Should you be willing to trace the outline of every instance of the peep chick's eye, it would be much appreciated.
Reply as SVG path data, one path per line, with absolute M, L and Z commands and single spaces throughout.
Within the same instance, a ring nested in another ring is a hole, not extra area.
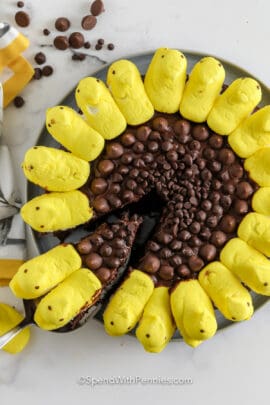
M 164 58 L 165 56 L 166 55 L 162 55 L 161 58 Z
M 77 89 L 77 93 L 80 93 L 80 89 Z
M 115 70 L 112 70 L 112 74 L 115 75 L 116 71 L 115 73 Z

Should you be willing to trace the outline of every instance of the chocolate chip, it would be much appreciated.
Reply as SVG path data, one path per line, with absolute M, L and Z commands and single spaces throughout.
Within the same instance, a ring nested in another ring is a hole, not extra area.
M 107 49 L 111 51 L 114 50 L 115 46 L 113 43 L 109 43 L 107 46 Z
M 170 249 L 168 248 L 164 248 L 162 249 L 161 249 L 159 254 L 162 259 L 167 259 L 172 256 L 172 253 Z
M 56 36 L 54 40 L 54 46 L 59 50 L 66 50 L 69 46 L 69 42 L 67 37 L 65 36 Z
M 81 21 L 81 25 L 84 30 L 91 30 L 96 26 L 97 20 L 95 16 L 91 15 L 87 15 L 83 17 Z
M 210 137 L 209 142 L 210 146 L 215 149 L 220 149 L 223 145 L 223 137 L 219 135 L 215 134 Z
M 240 164 L 236 163 L 234 164 L 232 164 L 229 168 L 229 173 L 231 177 L 236 178 L 241 178 L 243 175 L 243 168 Z
M 203 211 L 201 210 L 197 212 L 196 215 L 196 219 L 201 222 L 205 221 L 205 220 L 207 216 L 207 214 Z
M 149 241 L 147 246 L 149 250 L 154 251 L 152 252 L 156 252 L 160 250 L 160 245 L 153 241 Z
M 18 26 L 22 27 L 26 27 L 29 26 L 30 22 L 30 18 L 28 14 L 26 12 L 22 11 L 18 11 L 15 15 L 15 20 Z
M 185 241 L 189 240 L 191 236 L 190 232 L 186 230 L 182 230 L 179 234 L 179 238 L 181 241 Z
M 151 253 L 148 253 L 144 258 L 141 265 L 143 270 L 149 273 L 154 273 L 158 271 L 160 267 L 160 261 L 158 258 L 158 257 Z
M 210 261 L 214 260 L 214 259 L 216 255 L 216 247 L 214 245 L 210 244 L 205 244 L 205 245 L 201 247 L 199 253 L 202 258 L 209 262 Z
M 232 200 L 230 196 L 223 195 L 222 197 L 221 195 L 220 201 L 220 205 L 226 210 L 231 206 Z
M 18 1 L 17 3 L 17 7 L 22 8 L 24 7 L 24 2 L 22 1 Z
M 208 211 L 207 212 L 211 210 L 212 206 L 212 202 L 209 200 L 204 200 L 203 202 L 202 200 L 201 207 L 204 211 Z
M 84 44 L 84 48 L 86 49 L 90 49 L 91 47 L 91 45 L 89 41 L 86 41 Z
M 188 264 L 191 270 L 195 272 L 199 271 L 203 268 L 204 264 L 203 260 L 197 256 L 191 256 L 188 261 Z
M 121 141 L 124 146 L 130 146 L 134 144 L 136 140 L 135 136 L 134 135 L 130 133 L 126 133 L 121 136 Z
M 151 132 L 151 128 L 147 126 L 142 126 L 137 129 L 136 134 L 137 139 L 142 142 L 146 142 Z
M 105 42 L 103 38 L 99 38 L 101 39 L 98 39 L 97 43 L 101 45 L 104 45 L 104 41 Z
M 141 154 L 144 150 L 144 144 L 142 142 L 136 141 L 138 142 L 135 142 L 132 148 L 135 153 L 137 153 Z
M 161 132 L 164 131 L 168 130 L 168 120 L 167 122 L 166 118 L 160 117 L 158 117 L 153 120 L 152 125 L 154 129 L 154 130 L 161 131 Z
M 90 241 L 86 239 L 84 240 L 83 240 L 77 244 L 77 249 L 80 254 L 88 254 L 90 253 L 92 249 L 92 245 Z
M 235 161 L 235 156 L 232 150 L 225 148 L 223 149 L 221 149 L 218 155 L 218 158 L 223 164 L 230 165 Z
M 201 226 L 199 222 L 194 221 L 190 226 L 190 228 L 189 228 L 191 232 L 191 233 L 196 234 L 198 234 L 200 232 Z
M 171 257 L 170 260 L 170 264 L 171 264 L 175 267 L 176 267 L 182 264 L 182 261 L 181 256 L 175 255 Z
M 108 144 L 106 148 L 106 153 L 108 158 L 111 159 L 116 159 L 122 156 L 124 150 L 121 144 L 117 142 L 113 142 L 109 144 Z
M 135 196 L 133 192 L 129 190 L 125 190 L 122 194 L 122 197 L 125 202 L 130 202 L 134 200 Z
M 117 268 L 120 266 L 120 262 L 121 263 L 119 258 L 117 257 L 109 257 L 104 260 L 106 264 L 109 268 Z
M 229 181 L 227 183 L 223 185 L 223 191 L 228 194 L 231 195 L 233 195 L 235 191 L 235 187 L 233 182 Z
M 248 211 L 249 210 L 248 203 L 244 200 L 236 199 L 238 200 L 235 200 L 233 207 L 236 213 L 242 215 L 246 214 Z
M 60 17 L 56 19 L 55 23 L 55 27 L 57 31 L 63 32 L 67 31 L 70 27 L 70 21 L 66 18 L 64 17 Z
M 121 162 L 125 164 L 129 164 L 133 161 L 133 157 L 135 157 L 131 154 L 133 153 L 124 153 L 122 157 L 121 158 Z
M 161 140 L 161 136 L 159 132 L 155 131 L 151 131 L 150 136 L 149 134 L 149 139 L 153 141 L 159 141 Z
M 100 0 L 95 0 L 92 4 L 90 8 L 90 11 L 93 16 L 98 16 L 103 12 L 105 11 L 104 5 L 102 1 Z
M 211 232 L 209 228 L 205 227 L 204 227 L 201 229 L 200 236 L 203 240 L 207 240 L 206 241 L 210 239 L 211 235 Z
M 226 233 L 231 233 L 235 230 L 236 224 L 236 218 L 231 215 L 225 215 L 221 220 L 219 226 L 222 231 Z
M 42 71 L 42 75 L 46 77 L 47 77 L 53 74 L 53 70 L 52 66 L 48 65 L 47 65 L 43 67 Z
M 117 196 L 118 195 L 109 194 L 111 195 L 107 195 L 107 198 L 110 204 L 113 208 L 120 208 L 122 206 L 122 202 L 121 201 Z M 120 192 L 120 189 L 119 190 Z
M 190 277 L 191 275 L 190 269 L 184 264 L 180 265 L 177 269 L 177 272 L 181 277 L 186 278 Z
M 46 61 L 46 57 L 44 53 L 42 52 L 40 52 L 36 54 L 34 58 L 37 64 L 40 65 L 45 63 Z
M 176 121 L 173 127 L 174 130 L 177 135 L 188 135 L 190 132 L 191 126 L 189 122 L 183 119 Z
M 158 241 L 158 242 L 162 243 L 166 245 L 170 243 L 172 241 L 173 237 L 172 235 L 163 231 L 159 231 L 156 236 L 156 237 Z
M 114 247 L 120 249 L 118 248 L 122 248 L 126 247 L 126 241 L 125 243 L 124 239 L 118 238 L 119 237 L 115 238 L 112 244 L 113 246 Z
M 126 185 L 129 190 L 133 190 L 137 187 L 137 183 L 133 180 L 131 179 L 127 181 L 126 184 Z
M 202 245 L 202 241 L 196 236 L 192 236 L 189 242 L 190 245 L 194 247 L 197 247 Z
M 102 283 L 106 283 L 111 277 L 111 273 L 110 269 L 109 269 L 105 267 L 100 267 L 96 272 L 95 274 L 99 279 Z
M 245 199 L 249 198 L 252 194 L 253 193 L 253 189 L 251 185 L 247 182 L 241 182 L 237 184 L 236 189 L 236 195 L 241 199 Z
M 108 202 L 105 198 L 101 197 L 98 197 L 93 200 L 93 206 L 95 210 L 101 213 L 105 213 L 109 212 L 110 208 Z
M 77 49 L 83 47 L 85 40 L 84 41 L 84 36 L 79 32 L 73 32 L 69 37 L 69 44 L 72 48 Z
M 101 256 L 103 256 L 107 257 L 111 255 L 112 253 L 112 247 L 107 244 L 103 244 L 101 248 L 100 247 L 100 252 Z
M 147 147 L 150 152 L 154 152 L 158 151 L 159 147 L 158 143 L 155 141 L 150 141 L 147 145 Z
M 92 233 L 94 234 L 91 234 L 89 238 L 93 245 L 97 248 L 99 248 L 104 242 L 104 241 L 101 235 L 96 233 Z
M 203 125 L 202 125 L 198 124 L 200 125 L 195 125 L 192 130 L 192 134 L 194 138 L 195 139 L 199 141 L 203 141 L 207 139 L 209 136 L 209 132 L 207 128 Z
M 211 243 L 215 245 L 216 247 L 220 247 L 224 245 L 227 239 L 226 234 L 224 232 L 220 231 L 214 231 L 211 237 Z
M 24 99 L 22 98 L 24 97 L 18 96 L 16 97 L 15 97 L 13 102 L 15 107 L 17 108 L 21 108 L 25 103 Z
M 72 56 L 72 60 L 77 61 L 82 61 L 86 59 L 86 55 L 82 53 L 74 53 Z
M 49 36 L 50 35 L 50 31 L 49 30 L 45 28 L 44 30 L 43 28 L 43 33 L 45 36 Z
M 97 50 L 101 50 L 102 49 L 102 45 L 97 43 L 95 46 L 96 51 Z
M 101 174 L 106 175 L 110 174 L 114 169 L 114 163 L 110 160 L 108 160 L 104 159 L 106 160 L 101 160 L 98 165 L 98 169 Z
M 113 231 L 107 228 L 103 228 L 105 229 L 102 229 L 101 234 L 104 239 L 108 240 L 112 240 L 114 236 L 113 232 L 111 232 Z
M 90 253 L 85 259 L 86 264 L 90 270 L 95 270 L 101 267 L 103 262 L 102 258 L 99 254 L 95 253 Z
M 174 270 L 173 267 L 166 265 L 162 265 L 160 268 L 159 273 L 160 277 L 164 280 L 170 280 L 172 279 L 174 274 Z

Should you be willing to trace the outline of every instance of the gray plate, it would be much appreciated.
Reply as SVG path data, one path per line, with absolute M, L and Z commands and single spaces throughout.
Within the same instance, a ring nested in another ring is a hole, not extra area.
M 37 237 L 37 234 L 32 230 L 30 236 L 37 250 L 42 254 L 59 243 L 58 239 L 50 235 L 46 235 L 41 238 Z M 226 75 L 225 83 L 229 84 L 237 78 L 245 76 L 254 77 L 244 70 L 228 62 L 218 58 L 222 63 L 225 69 Z M 146 53 L 128 57 L 127 58 L 136 64 L 142 74 L 146 74 L 145 73 L 153 55 L 153 52 Z M 50 135 L 45 127 L 44 127 L 38 139 L 37 144 L 51 147 L 60 146 Z M 206 55 L 189 51 L 183 51 L 188 61 L 188 71 L 190 71 L 195 63 Z M 41 189 L 28 181 L 27 188 L 27 199 L 29 200 L 42 193 Z M 268 301 L 268 297 L 259 295 L 252 292 L 253 302 L 255 310 L 259 309 L 263 305 Z M 261 107 L 270 103 L 270 92 L 266 86 L 259 80 L 255 78 L 261 85 L 263 94 L 262 101 L 260 104 Z M 216 310 L 216 314 L 219 330 L 234 324 L 234 323 L 224 318 L 218 310 Z M 73 89 L 62 101 L 61 104 L 78 109 L 76 105 Z M 106 82 L 106 76 L 109 65 L 105 65 L 97 71 L 91 75 L 96 77 Z M 81 237 L 85 236 L 85 232 L 82 229 L 74 232 L 71 240 L 69 237 L 69 241 L 78 241 Z M 179 334 L 175 334 L 174 339 L 179 338 Z

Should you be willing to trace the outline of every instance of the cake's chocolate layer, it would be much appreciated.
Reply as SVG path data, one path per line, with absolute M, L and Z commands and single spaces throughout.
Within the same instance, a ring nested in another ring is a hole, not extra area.
M 145 255 L 140 262 L 139 268 L 153 274 L 156 282 L 170 285 L 181 278 L 196 277 L 199 271 L 208 263 L 218 258 L 220 250 L 228 240 L 236 235 L 237 227 L 244 215 L 251 210 L 251 198 L 256 188 L 255 183 L 250 180 L 243 167 L 243 161 L 231 150 L 226 138 L 213 133 L 205 124 L 195 124 L 181 118 L 179 114 L 170 115 L 157 113 L 153 119 L 139 127 L 130 127 L 116 140 L 107 142 L 105 150 L 96 162 L 89 183 L 82 189 L 88 196 L 95 211 L 95 217 L 99 217 L 112 211 L 139 200 L 152 190 L 156 191 L 165 204 L 161 220 L 155 233 L 146 246 Z

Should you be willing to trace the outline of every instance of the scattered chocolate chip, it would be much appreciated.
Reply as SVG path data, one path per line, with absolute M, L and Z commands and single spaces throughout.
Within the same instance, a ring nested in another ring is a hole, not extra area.
M 86 16 L 82 18 L 81 25 L 84 30 L 91 30 L 96 26 L 97 20 L 95 16 L 91 15 L 86 15 Z
M 22 1 L 18 1 L 17 3 L 17 7 L 22 8 L 24 7 L 24 2 Z
M 252 194 L 253 193 L 253 189 L 251 185 L 247 182 L 244 181 L 237 184 L 236 189 L 236 195 L 241 199 L 245 199 L 249 198 Z
M 103 256 L 107 257 L 111 255 L 112 253 L 112 247 L 107 244 L 103 244 L 101 248 L 100 247 L 100 252 L 101 256 Z
M 191 127 L 190 123 L 187 121 L 183 119 L 176 121 L 173 127 L 174 130 L 177 135 L 188 135 L 190 133 Z
M 98 16 L 103 12 L 105 11 L 104 4 L 101 0 L 95 0 L 92 4 L 90 8 L 90 11 L 93 16 Z
M 54 46 L 59 50 L 66 50 L 69 46 L 69 42 L 67 37 L 65 36 L 56 36 L 54 40 Z
M 38 80 L 40 80 L 42 76 L 42 70 L 39 68 L 34 68 L 34 72 L 33 79 Z
M 235 156 L 232 150 L 224 148 L 225 149 L 221 149 L 218 155 L 218 158 L 223 164 L 230 165 L 235 161 Z
M 28 14 L 26 12 L 22 11 L 18 11 L 15 15 L 15 20 L 18 26 L 22 27 L 26 27 L 29 26 L 30 22 L 30 18 Z
M 110 207 L 107 200 L 104 198 L 102 197 L 98 197 L 93 200 L 93 206 L 95 210 L 101 213 L 105 213 L 109 212 L 110 208 Z
M 107 181 L 105 179 L 101 178 L 94 178 L 91 184 L 91 191 L 96 195 L 101 194 L 105 192 L 108 186 Z
M 248 203 L 244 200 L 236 199 L 233 206 L 236 213 L 242 215 L 246 214 L 248 211 L 249 210 Z
M 84 36 L 79 32 L 73 32 L 69 37 L 68 41 L 70 46 L 75 49 L 79 49 L 79 48 L 83 47 L 85 40 L 84 41 Z
M 110 159 L 116 159 L 122 156 L 124 152 L 124 150 L 121 144 L 117 142 L 112 142 L 107 145 L 106 150 L 107 157 Z
M 174 270 L 172 266 L 164 265 L 162 265 L 159 270 L 159 274 L 162 279 L 165 280 L 171 280 L 173 278 L 174 274 Z
M 190 277 L 191 273 L 189 268 L 184 264 L 180 265 L 177 269 L 177 272 L 181 277 L 186 278 Z
M 55 26 L 56 30 L 61 31 L 59 32 L 64 32 L 68 30 L 69 29 L 71 24 L 70 23 L 69 19 L 68 19 L 64 17 L 58 17 L 55 22 Z
M 199 125 L 201 124 L 197 125 L 196 125 L 193 127 L 192 134 L 194 138 L 195 139 L 199 141 L 203 141 L 207 139 L 209 136 L 209 132 L 207 128 L 203 125 Z
M 84 48 L 86 49 L 90 49 L 91 47 L 91 45 L 89 41 L 86 41 L 84 44 Z
M 95 274 L 99 279 L 102 283 L 106 283 L 111 277 L 111 273 L 110 269 L 109 269 L 105 267 L 102 267 L 98 269 Z
M 24 99 L 22 98 L 24 97 L 18 96 L 16 97 L 15 97 L 13 102 L 15 107 L 17 108 L 21 108 L 25 103 Z
M 46 28 L 44 30 L 43 28 L 43 33 L 45 36 L 49 36 L 50 35 L 50 31 Z
M 217 247 L 220 247 L 224 245 L 227 239 L 226 234 L 224 232 L 217 230 L 219 231 L 214 231 L 211 237 L 211 243 Z
M 42 71 L 42 75 L 47 77 L 53 74 L 53 70 L 52 66 L 48 65 L 47 65 L 43 67 Z
M 72 56 L 72 60 L 77 61 L 81 61 L 85 60 L 86 56 L 85 54 L 79 53 L 74 53 Z
M 107 46 L 107 49 L 110 50 L 114 50 L 115 46 L 113 43 L 109 43 Z
M 102 49 L 102 45 L 97 43 L 95 46 L 96 51 L 97 50 L 101 50 Z
M 40 52 L 36 54 L 34 58 L 37 64 L 40 65 L 45 63 L 46 61 L 46 57 L 44 53 L 42 52 Z
M 105 42 L 103 38 L 99 38 L 101 39 L 98 39 L 97 43 L 101 45 L 104 45 L 104 41 Z
M 234 231 L 236 226 L 236 220 L 234 216 L 230 215 L 225 215 L 221 220 L 219 226 L 222 231 L 226 233 L 230 233 Z
M 113 171 L 114 167 L 114 163 L 110 160 L 108 160 L 104 159 L 106 160 L 101 160 L 98 165 L 98 170 L 99 170 L 101 174 L 106 175 L 110 174 Z

